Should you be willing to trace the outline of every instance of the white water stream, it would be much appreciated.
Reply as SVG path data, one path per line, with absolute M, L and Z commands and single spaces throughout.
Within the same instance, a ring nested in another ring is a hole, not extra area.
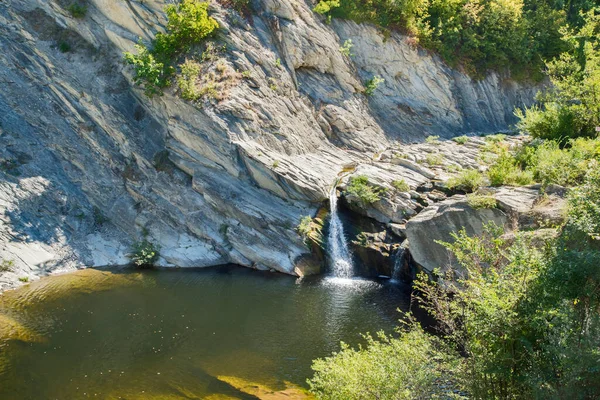
M 353 274 L 353 270 L 352 259 L 344 232 L 342 223 L 339 217 L 337 207 L 337 196 L 335 185 L 330 194 L 330 223 L 328 239 L 328 252 L 332 264 L 334 276 L 338 278 L 350 278 Z

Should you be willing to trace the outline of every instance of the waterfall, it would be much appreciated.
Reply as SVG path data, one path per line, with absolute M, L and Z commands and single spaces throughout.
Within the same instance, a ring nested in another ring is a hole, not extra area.
M 331 213 L 328 240 L 328 248 L 329 256 L 333 266 L 333 272 L 335 277 L 344 278 L 348 278 L 352 276 L 353 270 L 352 260 L 345 235 L 343 230 L 343 226 L 338 214 L 337 205 L 337 194 L 335 184 L 330 194 L 330 211 Z
M 405 257 L 405 254 L 406 248 L 402 246 L 400 246 L 395 253 L 394 257 L 394 261 L 392 273 L 392 281 L 399 281 Z

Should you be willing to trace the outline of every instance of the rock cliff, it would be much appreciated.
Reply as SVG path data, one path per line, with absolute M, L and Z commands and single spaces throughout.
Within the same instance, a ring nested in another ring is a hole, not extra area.
M 415 46 L 400 34 L 385 35 L 373 26 L 335 20 L 328 24 L 311 10 L 313 4 L 299 0 L 258 0 L 253 3 L 253 14 L 244 16 L 213 1 L 210 12 L 221 24 L 213 45 L 213 66 L 223 73 L 222 93 L 215 99 L 194 103 L 183 100 L 172 88 L 160 97 L 148 98 L 132 82 L 131 71 L 122 64 L 122 51 L 131 51 L 139 36 L 147 43 L 165 24 L 164 1 L 89 0 L 86 16 L 77 20 L 67 12 L 67 0 L 0 0 L 0 259 L 12 261 L 11 271 L 0 274 L 0 289 L 14 285 L 18 278 L 32 278 L 52 271 L 89 266 L 121 265 L 128 262 L 126 255 L 132 243 L 145 235 L 161 246 L 160 265 L 187 267 L 230 263 L 300 275 L 311 254 L 295 230 L 302 216 L 314 215 L 342 170 L 350 166 L 368 170 L 371 176 L 395 174 L 414 188 L 427 180 L 414 163 L 382 164 L 375 162 L 386 149 L 433 135 L 446 138 L 465 133 L 490 133 L 507 129 L 513 121 L 513 108 L 531 104 L 535 90 L 494 72 L 479 82 L 445 65 L 439 58 Z M 363 94 L 364 82 L 377 74 L 386 80 L 371 97 Z M 345 56 L 339 49 L 348 38 L 353 42 L 352 56 Z M 394 220 L 394 211 L 379 211 L 374 218 Z

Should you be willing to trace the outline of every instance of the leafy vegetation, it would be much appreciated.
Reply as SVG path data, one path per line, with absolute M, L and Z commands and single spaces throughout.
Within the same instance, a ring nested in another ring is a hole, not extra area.
M 497 205 L 497 201 L 493 196 L 480 194 L 477 193 L 467 194 L 467 202 L 472 208 L 477 209 L 486 209 L 495 208 Z
M 392 186 L 397 190 L 401 192 L 406 192 L 410 191 L 410 187 L 403 178 L 399 180 L 396 180 L 392 181 Z
M 67 7 L 67 11 L 71 14 L 72 17 L 82 19 L 80 18 L 84 18 L 87 13 L 87 6 L 85 5 L 80 4 L 76 3 L 72 3 Z
M 454 137 L 452 140 L 457 143 L 463 145 L 467 143 L 468 141 L 468 137 L 465 135 L 461 135 L 463 136 Z
M 320 0 L 314 8 L 315 12 L 331 17 L 349 19 L 359 22 L 370 22 L 385 28 L 394 28 L 412 36 L 425 47 L 436 51 L 451 65 L 461 64 L 474 75 L 480 75 L 489 70 L 509 67 L 516 73 L 541 78 L 542 59 L 551 59 L 566 49 L 568 45 L 561 39 L 560 28 L 566 24 L 579 27 L 583 22 L 578 12 L 590 10 L 596 3 L 592 0 L 575 0 L 568 2 L 541 0 L 493 0 L 483 1 L 461 0 L 344 0 Z
M 8 272 L 13 270 L 14 265 L 14 261 L 12 260 L 7 260 L 5 259 L 0 262 L 0 272 Z
M 373 95 L 375 91 L 379 86 L 381 84 L 384 82 L 384 79 L 377 75 L 374 76 L 374 77 L 365 82 L 365 89 L 364 94 L 368 96 L 369 96 Z
M 150 96 L 162 93 L 163 89 L 169 86 L 176 69 L 173 65 L 178 56 L 213 33 L 218 27 L 216 20 L 208 15 L 208 3 L 195 0 L 182 0 L 178 5 L 171 4 L 164 7 L 168 20 L 165 33 L 158 33 L 152 43 L 151 49 L 147 47 L 140 41 L 136 46 L 137 54 L 125 52 L 124 57 L 125 62 L 134 67 L 134 82 L 144 86 L 146 94 Z M 186 95 L 194 96 L 194 92 L 190 92 L 191 71 L 188 67 L 181 81 L 188 83 Z
M 132 249 L 129 257 L 134 264 L 139 267 L 149 267 L 153 266 L 159 257 L 159 246 L 149 241 L 148 239 L 144 238 L 142 241 L 136 242 L 132 245 Z
M 482 173 L 477 170 L 473 169 L 464 169 L 457 175 L 448 180 L 447 187 L 452 190 L 454 189 L 461 190 L 467 192 L 473 192 L 482 186 L 484 182 L 484 177 Z
M 579 29 L 574 30 L 565 28 L 561 30 L 564 42 L 569 44 L 570 50 L 547 64 L 547 70 L 552 86 L 547 90 L 538 95 L 538 101 L 542 104 L 528 109 L 523 114 L 519 109 L 516 114 L 521 118 L 519 128 L 535 137 L 556 140 L 563 144 L 570 138 L 583 137 L 597 137 L 600 124 L 600 11 L 589 11 L 584 18 L 585 24 Z
M 376 202 L 380 200 L 381 196 L 387 189 L 371 185 L 368 181 L 368 177 L 364 175 L 360 175 L 358 176 L 354 176 L 349 179 L 348 184 L 346 190 L 346 195 L 353 196 L 359 199 L 360 202 L 364 204 L 370 204 Z
M 350 39 L 346 39 L 343 44 L 340 48 L 340 52 L 344 55 L 348 57 L 350 57 L 354 54 L 351 53 L 351 50 L 353 46 L 352 40 Z
M 451 394 L 451 386 L 446 371 L 450 369 L 453 359 L 438 349 L 444 345 L 433 336 L 425 334 L 418 325 L 414 324 L 411 329 L 400 333 L 399 337 L 390 337 L 381 332 L 375 338 L 370 335 L 364 335 L 366 345 L 354 349 L 343 343 L 340 351 L 327 358 L 315 360 L 313 364 L 314 377 L 308 381 L 311 391 L 320 399 L 336 400 L 357 399 L 429 399 Z

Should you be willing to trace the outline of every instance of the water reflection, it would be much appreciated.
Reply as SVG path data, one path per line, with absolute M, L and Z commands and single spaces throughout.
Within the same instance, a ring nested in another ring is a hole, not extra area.
M 311 360 L 338 349 L 340 340 L 353 344 L 360 342 L 360 332 L 392 329 L 398 317 L 395 308 L 407 306 L 407 291 L 400 286 L 359 279 L 307 278 L 299 282 L 291 277 L 231 267 L 198 270 L 109 272 L 89 270 L 42 280 L 22 289 L 0 296 L 0 399 L 108 398 L 203 398 L 218 394 L 236 398 L 251 398 L 251 391 L 275 391 L 296 390 L 284 382 L 302 386 L 310 373 Z

